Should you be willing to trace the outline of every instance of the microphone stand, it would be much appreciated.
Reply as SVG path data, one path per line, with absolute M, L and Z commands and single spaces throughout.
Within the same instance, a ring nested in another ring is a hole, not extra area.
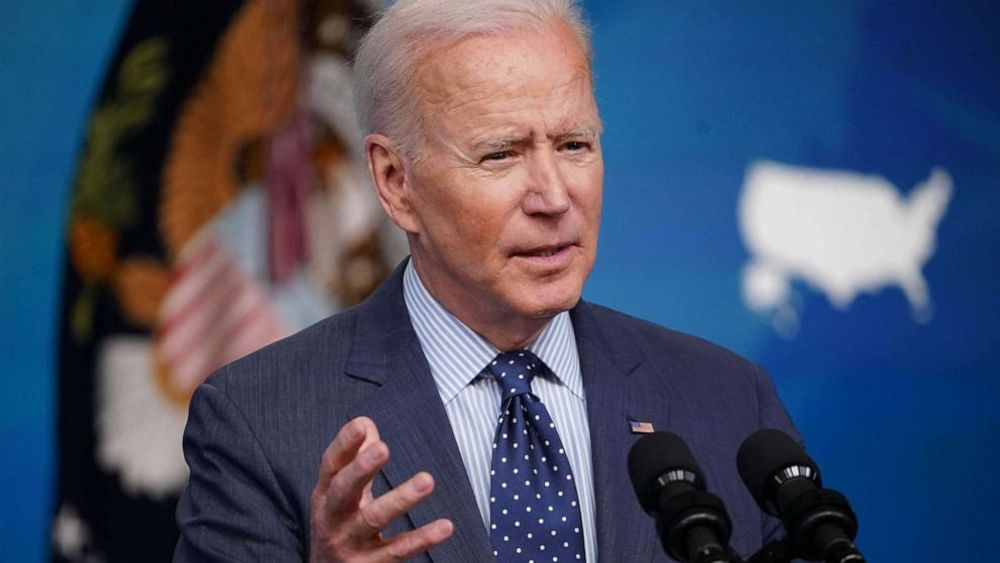
M 786 540 L 775 540 L 763 546 L 760 550 L 750 557 L 747 563 L 791 563 L 797 556 L 796 552 L 793 546 Z
M 747 563 L 791 563 L 796 559 L 803 559 L 802 555 L 790 541 L 786 539 L 773 541 L 761 548 L 760 550 L 750 557 Z M 853 552 L 848 552 L 841 556 L 836 556 L 826 561 L 837 561 L 838 563 L 853 562 L 864 563 L 865 559 L 859 554 L 855 554 L 856 550 Z

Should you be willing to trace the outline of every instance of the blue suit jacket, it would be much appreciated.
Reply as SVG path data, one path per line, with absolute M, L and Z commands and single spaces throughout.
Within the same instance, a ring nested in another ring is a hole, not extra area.
M 175 561 L 301 561 L 309 556 L 310 496 L 317 477 L 321 454 L 344 423 L 359 414 L 372 417 L 390 450 L 390 462 L 372 485 L 376 496 L 424 469 L 435 476 L 437 488 L 430 498 L 386 530 L 387 536 L 446 516 L 456 524 L 453 537 L 430 551 L 423 561 L 465 563 L 492 560 L 491 549 L 451 427 L 403 302 L 401 266 L 367 301 L 221 369 L 194 393 L 184 438 L 184 452 L 192 473 L 177 513 L 181 533 Z M 707 476 L 709 489 L 724 499 L 734 526 L 732 545 L 741 554 L 753 553 L 777 528 L 777 522 L 761 513 L 739 480 L 735 459 L 738 446 L 751 433 L 765 426 L 795 432 L 766 375 L 750 362 L 709 343 L 582 301 L 571 312 L 579 350 L 592 441 L 599 557 L 601 561 L 668 561 L 658 543 L 653 520 L 640 509 L 627 475 L 626 454 L 637 436 L 630 433 L 630 417 L 676 433 L 687 441 Z

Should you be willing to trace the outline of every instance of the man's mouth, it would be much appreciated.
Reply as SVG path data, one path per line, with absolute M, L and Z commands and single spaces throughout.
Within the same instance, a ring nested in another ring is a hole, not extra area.
M 572 243 L 557 243 L 557 244 L 535 247 L 516 251 L 512 255 L 527 258 L 549 258 L 566 253 L 573 245 Z
M 560 251 L 563 247 L 552 247 L 550 248 L 542 249 L 525 253 L 528 255 L 533 256 L 548 257 L 553 255 Z

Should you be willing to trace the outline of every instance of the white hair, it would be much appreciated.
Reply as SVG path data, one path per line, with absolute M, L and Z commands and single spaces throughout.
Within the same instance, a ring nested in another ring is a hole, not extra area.
M 494 35 L 513 29 L 537 28 L 555 21 L 565 22 L 573 30 L 588 61 L 592 59 L 590 30 L 575 0 L 400 0 L 384 11 L 362 41 L 354 60 L 355 96 L 359 124 L 363 135 L 378 132 L 395 139 L 409 158 L 417 158 L 416 143 L 421 125 L 416 106 L 414 71 L 420 59 L 436 46 L 452 43 L 473 35 Z

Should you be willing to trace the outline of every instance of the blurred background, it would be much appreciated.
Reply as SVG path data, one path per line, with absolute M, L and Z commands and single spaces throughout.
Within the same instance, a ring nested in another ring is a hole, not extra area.
M 995 281 L 1000 271 L 1000 5 L 994 2 L 588 1 L 583 3 L 594 27 L 596 89 L 605 125 L 606 186 L 601 249 L 584 297 L 730 347 L 767 368 L 829 485 L 850 497 L 861 522 L 859 542 L 871 561 L 990 561 L 995 507 L 1000 503 L 1000 486 L 989 477 L 1000 462 L 1000 301 Z M 41 3 L 3 1 L 0 40 L 0 477 L 0 561 L 167 561 L 174 536 L 172 505 L 186 476 L 178 441 L 190 390 L 215 366 L 361 299 L 403 254 L 399 236 L 386 227 L 359 174 L 347 59 L 376 2 L 256 0 L 203 3 L 150 0 L 53 0 Z

